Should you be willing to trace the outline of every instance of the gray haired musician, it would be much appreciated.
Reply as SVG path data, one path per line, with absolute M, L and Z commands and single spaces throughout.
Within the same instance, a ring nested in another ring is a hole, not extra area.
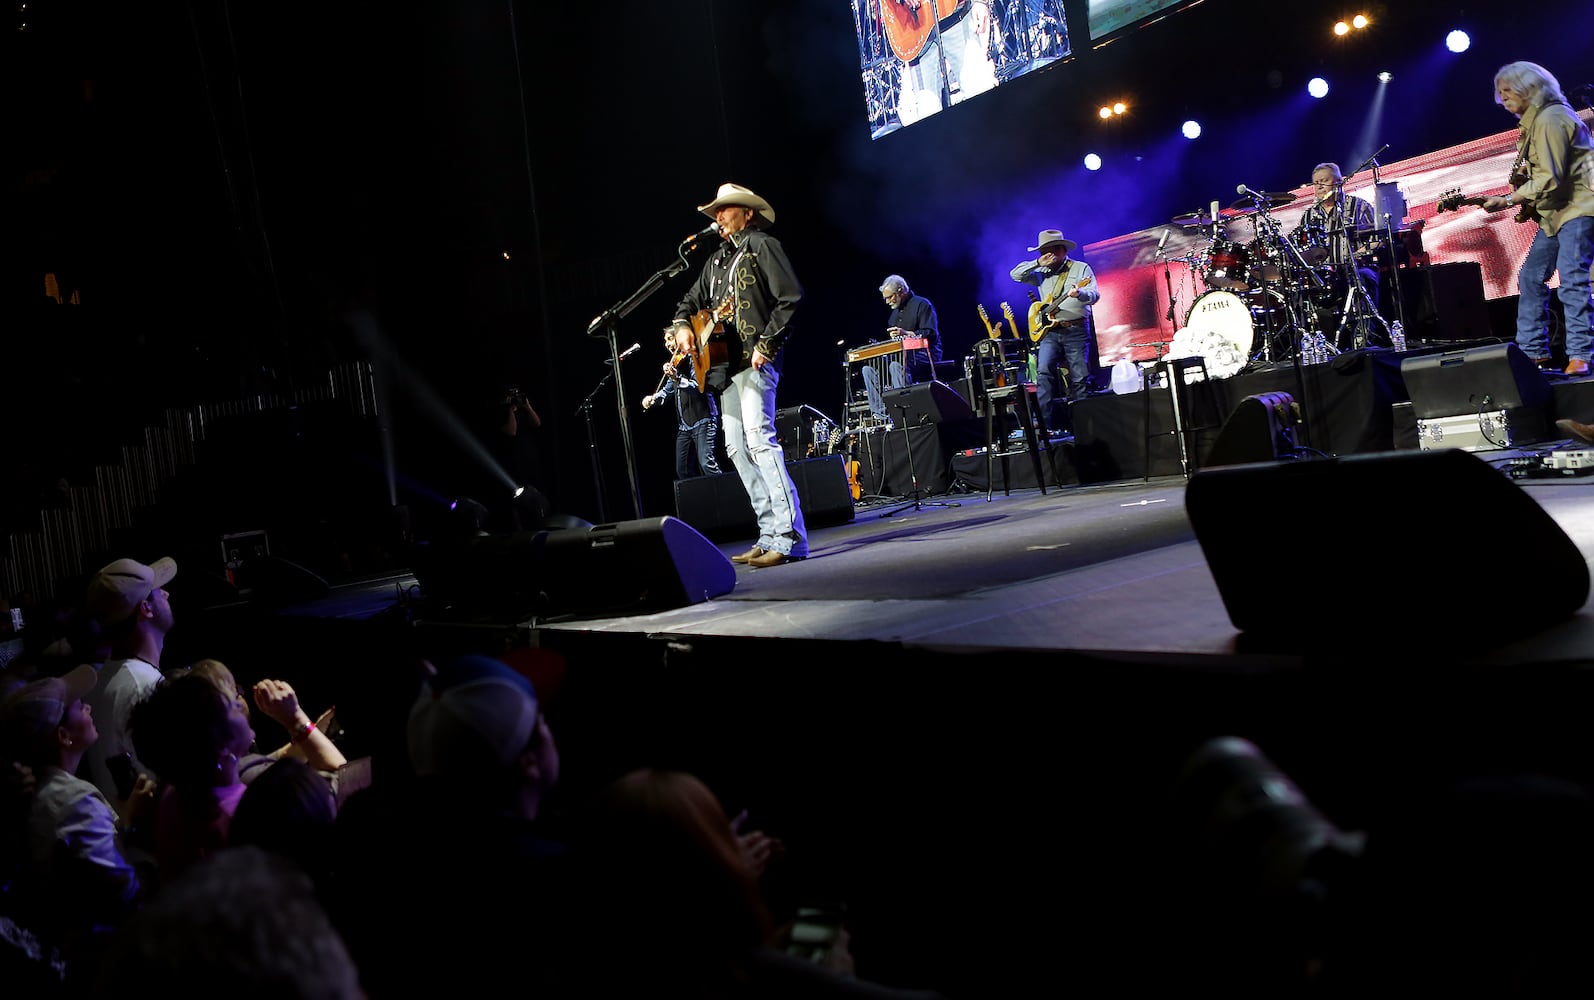
M 933 380 L 935 376 L 934 366 L 942 360 L 942 349 L 937 317 L 933 304 L 923 296 L 915 294 L 900 275 L 893 274 L 887 277 L 879 289 L 885 304 L 892 310 L 888 319 L 887 335 L 902 342 L 910 338 L 927 342 L 925 348 L 905 349 L 901 358 L 894 357 L 889 361 L 887 376 L 889 388 L 901 388 L 911 383 Z M 881 389 L 879 372 L 873 366 L 865 365 L 861 372 L 871 410 L 877 418 L 885 419 L 887 415 Z
M 1313 203 L 1303 213 L 1296 233 L 1308 233 L 1308 239 L 1320 242 L 1328 251 L 1327 262 L 1337 266 L 1332 284 L 1343 298 L 1346 288 L 1342 275 L 1345 268 L 1353 266 L 1375 309 L 1379 300 L 1378 273 L 1357 259 L 1357 250 L 1375 238 L 1380 227 L 1373 205 L 1364 199 L 1345 193 L 1343 173 L 1334 161 L 1317 164 L 1312 173 Z

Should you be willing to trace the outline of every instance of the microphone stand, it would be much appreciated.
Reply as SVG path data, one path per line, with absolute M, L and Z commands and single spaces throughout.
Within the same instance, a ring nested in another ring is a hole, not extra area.
M 1396 235 L 1393 218 L 1388 212 L 1383 212 L 1384 232 L 1389 259 L 1395 305 L 1396 320 L 1402 331 L 1406 331 L 1407 327 L 1404 305 L 1404 295 L 1401 284 L 1398 255 L 1396 251 Z M 1380 166 L 1375 155 L 1370 159 L 1373 176 L 1375 199 L 1375 205 L 1380 192 Z M 1394 347 L 1394 339 L 1389 333 L 1389 328 L 1386 322 L 1385 331 Z
M 610 365 L 616 388 L 615 397 L 627 473 L 631 489 L 634 518 L 642 519 L 643 511 L 636 460 L 635 448 L 626 401 L 618 340 L 618 321 L 626 317 L 670 279 L 687 270 L 686 251 L 695 248 L 700 237 L 707 234 L 700 233 L 683 240 L 678 249 L 678 260 L 652 275 L 631 295 L 600 313 L 587 327 L 587 336 L 606 336 L 610 352 Z M 586 410 L 591 435 L 589 402 L 608 380 L 607 375 L 582 405 Z M 607 520 L 603 514 L 602 484 L 600 480 L 598 506 L 601 519 Z M 597 470 L 596 441 L 592 442 L 594 469 Z
M 596 502 L 599 523 L 608 522 L 605 503 L 606 490 L 599 458 L 598 441 L 592 415 L 592 406 L 597 395 L 610 380 L 618 366 L 613 366 L 603 377 L 577 408 L 577 413 L 583 416 L 587 432 L 589 456 L 596 495 Z

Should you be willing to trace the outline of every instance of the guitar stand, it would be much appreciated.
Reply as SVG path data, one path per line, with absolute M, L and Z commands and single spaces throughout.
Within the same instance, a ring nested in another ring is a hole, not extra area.
M 910 475 L 913 486 L 913 500 L 909 503 L 905 503 L 879 514 L 880 518 L 889 517 L 911 506 L 916 512 L 925 506 L 946 507 L 961 507 L 959 502 L 938 502 L 922 501 L 915 469 L 908 423 L 906 419 L 907 404 L 899 404 L 894 407 L 900 411 Z

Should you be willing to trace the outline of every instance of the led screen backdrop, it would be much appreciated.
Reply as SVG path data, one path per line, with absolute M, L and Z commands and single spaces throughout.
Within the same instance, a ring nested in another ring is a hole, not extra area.
M 851 0 L 859 47 L 863 86 L 871 138 L 879 138 L 1071 54 L 1063 0 Z
M 1158 356 L 1158 345 L 1167 343 L 1182 328 L 1197 297 L 1212 289 L 1210 257 L 1219 240 L 1257 256 L 1255 223 L 1250 215 L 1231 216 L 1217 231 L 1163 225 L 1087 245 L 1075 253 L 1096 271 L 1102 295 L 1094 311 L 1100 355 L 1105 365 L 1122 356 L 1145 361 Z M 1514 221 L 1513 212 L 1490 214 L 1472 206 L 1438 213 L 1437 201 L 1453 189 L 1468 197 L 1508 192 L 1507 176 L 1515 156 L 1516 128 L 1380 167 L 1380 184 L 1398 191 L 1405 202 L 1405 218 L 1396 227 L 1419 238 L 1426 265 L 1472 261 L 1481 264 L 1485 296 L 1490 299 L 1517 294 L 1516 272 L 1538 227 Z M 1270 211 L 1287 233 L 1294 230 L 1311 197 L 1309 187 L 1294 188 L 1295 202 Z M 1346 192 L 1377 203 L 1371 170 L 1347 178 Z M 1166 231 L 1165 265 L 1156 253 Z M 1231 188 L 1220 196 L 1224 205 L 1236 199 Z
M 1154 17 L 1172 7 L 1188 7 L 1201 0 L 1090 0 L 1088 8 L 1088 28 L 1091 41 L 1096 42 L 1119 30 Z

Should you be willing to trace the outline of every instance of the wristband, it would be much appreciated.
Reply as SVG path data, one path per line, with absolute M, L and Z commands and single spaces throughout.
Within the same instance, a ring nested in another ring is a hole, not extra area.
M 316 728 L 315 723 L 312 721 L 306 723 L 291 734 L 290 738 L 290 742 L 297 743 L 304 741 Z

